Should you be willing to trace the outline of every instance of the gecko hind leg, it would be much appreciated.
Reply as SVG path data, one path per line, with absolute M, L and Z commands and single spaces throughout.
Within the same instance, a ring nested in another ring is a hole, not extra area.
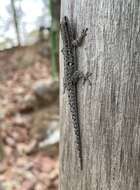
M 83 80 L 83 84 L 85 84 L 86 81 L 88 81 L 91 87 L 91 82 L 89 78 L 92 74 L 92 73 L 87 72 L 84 76 L 84 73 L 79 71 L 75 71 L 72 77 L 72 81 L 74 85 L 75 84 L 79 82 L 79 80 L 83 79 L 81 80 Z
M 84 85 L 86 81 L 88 81 L 90 86 L 92 85 L 91 80 L 88 78 L 93 74 L 89 72 L 87 72 L 85 76 L 84 74 L 83 83 Z
M 75 40 L 73 40 L 72 45 L 75 47 L 79 47 L 82 43 L 84 39 L 87 35 L 88 28 L 84 29 L 83 29 L 80 36 Z

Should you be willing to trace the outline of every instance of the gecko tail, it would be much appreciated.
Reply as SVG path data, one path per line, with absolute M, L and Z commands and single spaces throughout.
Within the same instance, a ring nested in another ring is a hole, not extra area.
M 71 93 L 69 93 L 69 98 L 70 110 L 72 114 L 72 118 L 74 127 L 76 146 L 77 151 L 80 163 L 80 167 L 82 171 L 83 169 L 83 163 L 82 148 L 81 136 L 80 129 L 79 119 L 78 108 L 76 95 L 76 91 L 75 88 L 72 88 L 71 91 Z
M 79 154 L 80 164 L 80 169 L 83 170 L 83 162 L 82 151 L 81 142 L 80 142 L 79 146 L 78 150 L 79 148 L 78 152 L 79 150 Z
M 80 153 L 81 156 L 79 156 L 80 162 L 80 169 L 83 170 L 83 162 L 82 155 Z
M 80 169 L 83 170 L 83 162 L 82 149 L 81 137 L 80 132 L 80 128 L 78 127 L 79 128 L 75 128 L 76 138 L 76 142 L 78 153 L 78 155 L 80 163 Z

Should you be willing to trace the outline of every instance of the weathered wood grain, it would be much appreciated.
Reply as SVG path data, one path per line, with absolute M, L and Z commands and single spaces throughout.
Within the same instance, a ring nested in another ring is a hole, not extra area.
M 60 86 L 61 90 L 60 99 L 61 134 L 60 151 L 60 190 L 140 190 L 140 0 L 69 0 L 71 1 L 62 0 L 61 12 L 61 16 L 67 15 L 72 21 L 76 23 L 78 35 L 83 28 L 88 27 L 88 35 L 84 42 L 83 46 L 78 51 L 78 56 L 79 70 L 85 72 L 89 71 L 92 72 L 92 88 L 87 84 L 84 86 L 79 82 L 79 103 L 83 156 L 83 172 L 80 171 L 78 156 L 75 150 L 75 136 L 68 104 L 67 94 L 63 95 L 62 92 L 63 65 L 63 57 L 60 53 Z M 63 47 L 60 43 L 60 49 Z

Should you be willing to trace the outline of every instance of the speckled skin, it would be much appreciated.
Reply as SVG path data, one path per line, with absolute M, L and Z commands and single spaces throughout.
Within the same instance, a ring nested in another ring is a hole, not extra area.
M 68 99 L 70 107 L 70 111 L 72 116 L 72 119 L 74 127 L 76 137 L 76 141 L 80 162 L 80 166 L 81 170 L 83 169 L 82 150 L 81 138 L 80 131 L 79 116 L 78 112 L 77 95 L 77 83 L 79 80 L 79 79 L 83 78 L 84 80 L 85 81 L 90 75 L 88 72 L 85 77 L 83 73 L 82 73 L 77 70 L 76 53 L 76 48 L 80 45 L 82 41 L 85 37 L 86 35 L 87 29 L 83 30 L 79 38 L 76 41 L 73 37 L 73 29 L 68 18 L 69 17 L 64 16 L 62 19 L 61 26 L 61 35 L 63 42 L 63 47 L 62 52 L 64 56 L 64 80 L 63 78 L 64 86 L 64 93 L 66 89 L 68 94 Z

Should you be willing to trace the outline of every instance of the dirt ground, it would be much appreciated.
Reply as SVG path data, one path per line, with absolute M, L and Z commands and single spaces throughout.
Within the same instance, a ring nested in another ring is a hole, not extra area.
M 45 146 L 41 148 L 40 144 L 45 139 L 49 138 L 53 133 L 47 136 L 45 131 L 50 131 L 51 126 L 55 126 L 54 129 L 58 129 L 59 117 L 59 113 L 58 90 L 54 91 L 50 99 L 49 98 L 50 103 L 45 103 L 47 99 L 42 99 L 43 104 L 38 103 L 39 98 L 35 96 L 33 89 L 34 86 L 37 81 L 47 81 L 52 80 L 50 74 L 50 56 L 46 43 L 42 44 L 36 44 L 29 47 L 14 48 L 9 50 L 1 51 L 0 54 L 0 158 L 1 162 L 0 167 L 0 189 L 7 190 L 58 190 L 58 141 L 50 147 Z

